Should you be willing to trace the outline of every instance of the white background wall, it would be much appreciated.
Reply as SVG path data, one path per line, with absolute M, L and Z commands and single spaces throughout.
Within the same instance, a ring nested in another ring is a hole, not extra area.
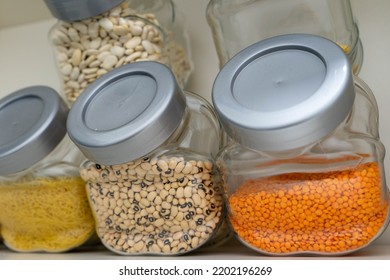
M 59 82 L 52 57 L 51 49 L 48 40 L 48 33 L 50 28 L 55 22 L 44 5 L 43 0 L 0 0 L 0 97 L 23 87 L 40 84 L 50 86 L 58 90 Z M 351 0 L 354 13 L 360 29 L 360 35 L 364 49 L 364 60 L 362 69 L 359 75 L 372 89 L 378 101 L 380 112 L 380 127 L 381 139 L 390 152 L 390 91 L 387 83 L 390 79 L 390 19 L 390 0 Z M 205 10 L 209 0 L 175 0 L 177 5 L 185 14 L 189 27 L 189 33 L 191 40 L 193 58 L 195 69 L 190 79 L 187 89 L 201 95 L 210 100 L 212 84 L 218 71 L 218 62 L 210 31 L 205 18 Z M 377 242 L 390 244 L 390 227 Z M 390 155 L 385 159 L 387 181 L 390 182 Z

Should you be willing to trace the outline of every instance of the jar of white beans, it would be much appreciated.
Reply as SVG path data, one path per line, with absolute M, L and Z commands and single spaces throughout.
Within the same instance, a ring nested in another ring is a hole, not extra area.
M 156 61 L 164 63 L 172 69 L 178 81 L 179 85 L 184 86 L 192 70 L 192 65 L 190 57 L 184 21 L 179 22 L 180 17 L 176 16 L 176 8 L 171 0 L 115 0 L 111 1 L 103 0 L 45 0 L 46 5 L 58 21 L 49 32 L 49 39 L 54 49 L 55 61 L 59 74 L 62 88 L 61 92 L 71 105 L 89 84 L 102 75 L 122 65 L 138 61 Z

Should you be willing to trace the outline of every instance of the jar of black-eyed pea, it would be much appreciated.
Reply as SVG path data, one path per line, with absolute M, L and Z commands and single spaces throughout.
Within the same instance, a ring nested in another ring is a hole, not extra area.
M 179 21 L 177 15 L 177 9 L 172 0 L 56 0 L 44 0 L 52 15 L 59 20 L 51 29 L 49 33 L 49 39 L 54 51 L 54 58 L 59 74 L 61 86 L 61 92 L 71 105 L 89 84 L 102 75 L 122 65 L 138 61 L 157 61 L 165 64 L 171 68 L 175 75 L 180 86 L 184 86 L 192 70 L 192 65 L 190 54 L 185 22 Z
M 219 123 L 211 106 L 198 95 L 182 91 L 178 85 L 171 70 L 164 65 L 156 62 L 137 62 L 123 66 L 104 75 L 89 86 L 73 105 L 68 118 L 67 127 L 71 138 L 88 159 L 81 167 L 81 176 L 85 181 L 91 207 L 95 215 L 97 233 L 104 245 L 115 253 L 126 255 L 176 255 L 190 252 L 213 240 L 223 220 L 224 209 L 218 175 L 215 167 L 214 158 L 219 149 L 222 136 Z

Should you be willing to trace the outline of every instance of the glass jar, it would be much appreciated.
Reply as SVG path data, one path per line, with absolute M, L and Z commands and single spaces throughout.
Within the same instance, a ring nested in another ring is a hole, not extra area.
M 177 22 L 176 13 L 176 7 L 171 0 L 114 0 L 110 1 L 102 0 L 45 0 L 46 5 L 52 13 L 59 21 L 49 32 L 50 41 L 54 48 L 55 60 L 60 76 L 62 87 L 62 92 L 71 105 L 79 95 L 92 81 L 111 70 L 125 64 L 145 60 L 162 62 L 172 68 L 180 85 L 185 85 L 192 70 L 192 65 L 187 41 L 185 25 Z
M 234 54 L 256 42 L 273 36 L 294 33 L 306 33 L 325 37 L 337 43 L 347 54 L 353 66 L 353 71 L 356 75 L 360 70 L 363 60 L 363 50 L 357 25 L 354 20 L 350 0 L 210 0 L 207 9 L 207 19 L 212 32 L 221 68 Z
M 13 250 L 23 252 L 62 252 L 67 251 L 87 243 L 96 231 L 93 216 L 88 201 L 83 181 L 78 172 L 80 163 L 85 159 L 66 134 L 66 122 L 68 107 L 55 91 L 50 88 L 42 86 L 35 86 L 19 90 L 0 100 L 0 221 L 1 235 L 6 246 Z
M 223 125 L 232 140 L 224 147 L 217 158 L 217 162 L 225 190 L 229 221 L 238 239 L 252 249 L 265 254 L 274 255 L 306 254 L 335 255 L 350 253 L 367 246 L 383 233 L 388 223 L 389 193 L 386 184 L 383 164 L 385 149 L 379 138 L 378 129 L 378 109 L 373 95 L 365 83 L 352 75 L 348 58 L 336 44 L 322 37 L 302 34 L 298 35 L 282 35 L 259 42 L 241 51 L 224 66 L 216 78 L 213 90 L 213 103 Z
M 80 174 L 86 182 L 91 207 L 95 215 L 97 233 L 104 245 L 115 253 L 126 255 L 173 255 L 182 254 L 195 250 L 213 239 L 222 223 L 224 212 L 218 174 L 215 169 L 214 158 L 219 150 L 222 137 L 218 120 L 211 106 L 199 96 L 188 92 L 182 92 L 169 68 L 157 62 L 137 62 L 123 66 L 108 73 L 92 83 L 76 101 L 70 112 L 67 125 L 70 137 L 89 160 L 82 164 Z

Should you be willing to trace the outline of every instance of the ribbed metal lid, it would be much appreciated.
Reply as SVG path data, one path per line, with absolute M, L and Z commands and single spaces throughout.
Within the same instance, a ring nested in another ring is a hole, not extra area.
M 149 61 L 128 64 L 115 69 L 95 80 L 78 98 L 73 105 L 69 114 L 67 123 L 68 133 L 73 142 L 77 145 L 87 158 L 102 164 L 121 164 L 144 156 L 164 143 L 174 132 L 182 121 L 186 107 L 185 98 L 170 69 L 160 63 Z
M 44 0 L 48 8 L 54 17 L 64 21 L 74 21 L 81 20 L 95 16 L 105 12 L 117 6 L 125 0 Z
M 212 97 L 214 106 L 227 133 L 238 142 L 250 148 L 261 151 L 284 151 L 309 145 L 319 140 L 331 132 L 344 120 L 351 110 L 355 98 L 354 84 L 349 62 L 347 57 L 340 47 L 327 39 L 315 35 L 294 34 L 279 36 L 264 40 L 254 44 L 245 49 L 232 58 L 221 70 L 214 83 Z
M 43 86 L 34 86 L 19 90 L 11 94 L 0 100 L 0 175 L 6 175 L 15 173 L 21 171 L 30 167 L 45 157 L 59 144 L 66 134 L 66 121 L 68 109 L 65 103 L 53 89 Z

